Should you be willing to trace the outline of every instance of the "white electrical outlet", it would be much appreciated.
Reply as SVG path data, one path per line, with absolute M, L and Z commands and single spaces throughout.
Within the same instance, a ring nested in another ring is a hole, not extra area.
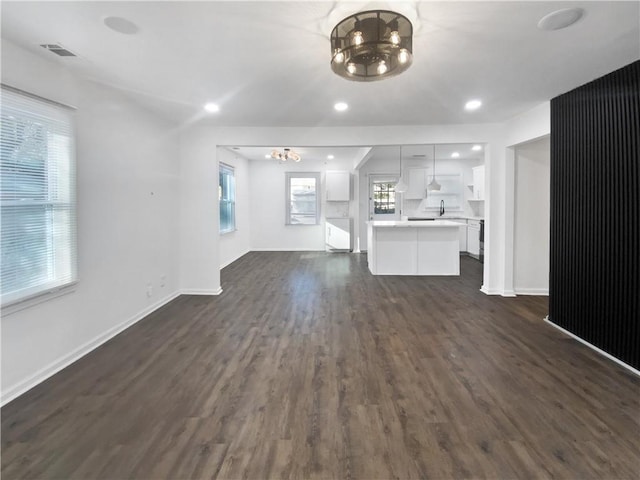
M 148 284 L 146 294 L 147 292 L 147 297 L 151 297 L 153 294 L 153 289 L 152 284 Z

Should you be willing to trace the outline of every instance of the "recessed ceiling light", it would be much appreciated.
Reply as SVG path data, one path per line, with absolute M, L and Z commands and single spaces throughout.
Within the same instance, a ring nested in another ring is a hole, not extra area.
M 265 156 L 263 156 L 267 159 L 270 159 L 271 157 L 271 155 L 269 154 L 265 154 Z
M 465 109 L 468 110 L 475 110 L 479 108 L 482 104 L 483 103 L 479 100 L 475 99 L 468 101 L 465 105 Z
M 453 152 L 451 155 L 452 158 L 458 158 L 460 156 L 459 152 Z
M 565 28 L 577 22 L 583 16 L 583 10 L 579 8 L 568 8 L 566 9 L 562 9 L 549 13 L 540 20 L 537 25 L 539 29 L 549 31 L 557 30 Z
M 120 17 L 112 16 L 108 16 L 103 21 L 106 26 L 112 30 L 116 31 L 116 32 L 129 35 L 136 34 L 139 30 L 138 26 L 132 22 L 124 18 Z
M 472 148 L 473 151 L 478 151 L 482 150 L 482 146 L 480 145 L 474 145 Z
M 206 103 L 204 106 L 204 108 L 207 112 L 214 113 L 219 111 L 219 107 L 217 104 L 213 103 L 209 102 L 211 103 Z
M 348 104 L 344 102 L 339 102 L 334 105 L 334 109 L 337 111 L 344 111 L 348 109 Z
M 331 154 L 327 156 L 327 159 L 331 160 L 335 158 L 333 154 L 332 156 Z

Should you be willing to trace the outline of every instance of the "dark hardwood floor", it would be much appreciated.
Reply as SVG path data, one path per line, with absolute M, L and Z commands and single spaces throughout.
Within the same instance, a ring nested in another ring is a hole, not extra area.
M 2 479 L 19 479 L 346 478 L 362 479 L 457 478 L 637 478 L 640 471 L 640 379 L 543 322 L 547 309 L 546 297 L 501 298 L 481 294 L 481 264 L 463 257 L 461 277 L 371 277 L 363 254 L 249 253 L 222 271 L 223 295 L 215 297 L 182 296 L 2 409 Z

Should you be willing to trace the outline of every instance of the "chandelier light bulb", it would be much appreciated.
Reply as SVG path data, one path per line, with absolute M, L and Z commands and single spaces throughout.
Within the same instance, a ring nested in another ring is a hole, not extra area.
M 408 61 L 409 57 L 408 51 L 405 49 L 401 49 L 398 54 L 398 60 L 400 64 L 404 64 Z
M 391 43 L 395 45 L 399 45 L 401 40 L 401 38 L 398 31 L 392 31 L 390 35 L 390 39 Z
M 337 63 L 342 63 L 344 60 L 344 53 L 341 51 L 340 50 L 336 50 L 336 54 L 334 56 L 334 61 Z
M 387 66 L 384 60 L 381 60 L 377 68 L 378 73 L 381 75 L 387 72 Z
M 355 45 L 361 45 L 363 42 L 363 36 L 362 32 L 358 31 L 355 31 L 353 34 L 353 41 Z
M 349 63 L 347 66 L 347 70 L 350 74 L 354 74 L 356 71 L 356 65 L 353 63 Z

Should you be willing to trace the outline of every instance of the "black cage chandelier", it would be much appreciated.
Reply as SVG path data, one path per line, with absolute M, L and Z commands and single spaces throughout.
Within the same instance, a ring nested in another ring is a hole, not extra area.
M 332 59 L 331 64 L 332 70 L 337 74 L 347 79 L 357 81 L 375 81 L 394 76 L 408 69 L 412 62 L 412 40 L 413 28 L 411 23 L 405 16 L 391 11 L 381 10 L 373 10 L 359 13 L 349 16 L 337 24 L 331 34 Z

